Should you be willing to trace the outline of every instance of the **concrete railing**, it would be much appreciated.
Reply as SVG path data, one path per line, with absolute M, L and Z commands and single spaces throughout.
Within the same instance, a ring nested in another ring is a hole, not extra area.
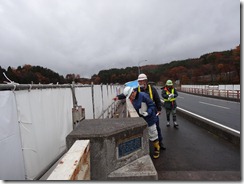
M 179 107 L 177 107 L 177 110 L 178 114 L 189 120 L 191 122 L 207 130 L 217 136 L 232 143 L 233 144 L 240 146 L 240 140 L 241 134 L 240 136 L 240 131 L 238 131 L 223 125 L 219 123 L 209 119 L 196 114 Z
M 47 180 L 90 180 L 90 141 L 88 140 L 77 140 L 69 150 L 63 157 L 56 167 L 50 175 Z
M 122 118 L 83 120 L 66 138 L 66 145 L 69 150 L 77 140 L 90 140 L 90 164 L 91 168 L 90 172 L 91 176 L 91 180 L 108 181 L 108 180 L 119 181 L 135 181 L 157 180 L 158 178 L 157 172 L 149 154 L 149 142 L 147 124 L 142 118 L 138 117 L 132 118 Z
M 69 150 L 62 159 L 50 175 L 47 180 L 86 180 L 88 179 L 95 180 L 157 180 L 158 178 L 157 172 L 149 155 L 149 142 L 146 123 L 143 119 L 139 117 L 137 112 L 128 98 L 126 101 L 126 118 L 86 120 L 82 121 L 79 127 L 76 127 L 66 138 L 66 143 Z M 84 146 L 81 146 L 80 140 L 89 140 L 90 145 L 89 148 L 89 156 L 86 155 L 88 151 L 84 151 Z M 83 157 L 91 159 L 84 162 Z M 85 173 L 89 173 L 89 177 L 84 177 Z M 90 164 L 87 166 L 87 162 Z
M 135 117 L 139 117 L 138 113 L 137 113 L 132 104 L 130 100 L 128 99 L 126 99 L 126 114 L 127 112 L 126 117 L 131 117 L 131 118 Z

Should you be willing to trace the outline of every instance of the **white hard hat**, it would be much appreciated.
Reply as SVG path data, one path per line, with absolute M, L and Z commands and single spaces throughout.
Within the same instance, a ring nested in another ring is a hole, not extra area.
M 128 99 L 133 91 L 133 87 L 130 87 L 128 86 L 124 88 L 123 93 L 126 97 Z
M 138 81 L 147 80 L 147 76 L 146 75 L 142 73 L 142 75 L 141 73 L 138 77 Z

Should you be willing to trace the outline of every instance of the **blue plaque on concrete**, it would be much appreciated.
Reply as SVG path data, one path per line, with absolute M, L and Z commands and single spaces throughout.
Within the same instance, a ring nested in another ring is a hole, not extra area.
M 141 148 L 142 146 L 141 137 L 137 137 L 137 138 L 132 139 L 119 144 L 118 147 L 119 158 L 127 155 Z

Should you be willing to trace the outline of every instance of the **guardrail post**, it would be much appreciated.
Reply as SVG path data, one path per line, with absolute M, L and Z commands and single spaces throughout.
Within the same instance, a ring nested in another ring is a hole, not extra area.
M 95 119 L 95 107 L 94 94 L 94 86 L 92 81 L 91 86 L 92 99 L 92 103 L 93 115 L 93 119 Z
M 237 99 L 240 99 L 240 90 L 237 90 Z

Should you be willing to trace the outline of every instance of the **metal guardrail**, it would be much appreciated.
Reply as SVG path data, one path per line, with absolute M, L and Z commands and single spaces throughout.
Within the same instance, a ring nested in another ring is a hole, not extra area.
M 118 102 L 114 101 L 111 105 L 109 105 L 107 109 L 104 110 L 98 118 L 99 119 L 100 119 L 103 118 L 101 119 L 108 118 L 112 118 L 118 106 Z M 105 115 L 104 117 L 105 113 L 107 113 L 107 114 L 106 118 Z
M 9 82 L 11 83 L 4 84 L 0 84 L 0 91 L 9 90 L 15 91 L 16 90 L 28 90 L 28 91 L 36 89 L 40 89 L 65 88 L 70 88 L 72 92 L 73 102 L 74 108 L 75 110 L 78 106 L 75 93 L 75 88 L 86 87 L 91 87 L 92 94 L 93 114 L 93 118 L 95 119 L 94 93 L 94 86 L 92 83 L 91 85 L 87 84 L 83 85 L 84 84 L 73 84 L 75 83 L 69 84 L 21 84 L 13 82 Z M 117 103 L 112 103 L 111 105 L 104 110 L 98 118 L 98 119 L 103 118 L 112 118 L 114 112 L 115 112 L 118 105 Z M 107 114 L 107 115 L 104 114 L 108 113 Z M 76 119 L 75 120 L 76 122 Z
M 24 90 L 39 89 L 56 88 L 63 88 L 80 87 L 90 87 L 93 85 L 85 85 L 69 84 L 22 84 L 14 83 L 11 83 L 7 84 L 0 84 L 0 90 Z
M 241 95 L 240 92 L 240 90 L 225 90 L 213 89 L 209 89 L 193 88 L 181 88 L 180 91 L 184 92 L 197 94 L 211 96 L 226 98 L 238 99 L 239 100 Z

